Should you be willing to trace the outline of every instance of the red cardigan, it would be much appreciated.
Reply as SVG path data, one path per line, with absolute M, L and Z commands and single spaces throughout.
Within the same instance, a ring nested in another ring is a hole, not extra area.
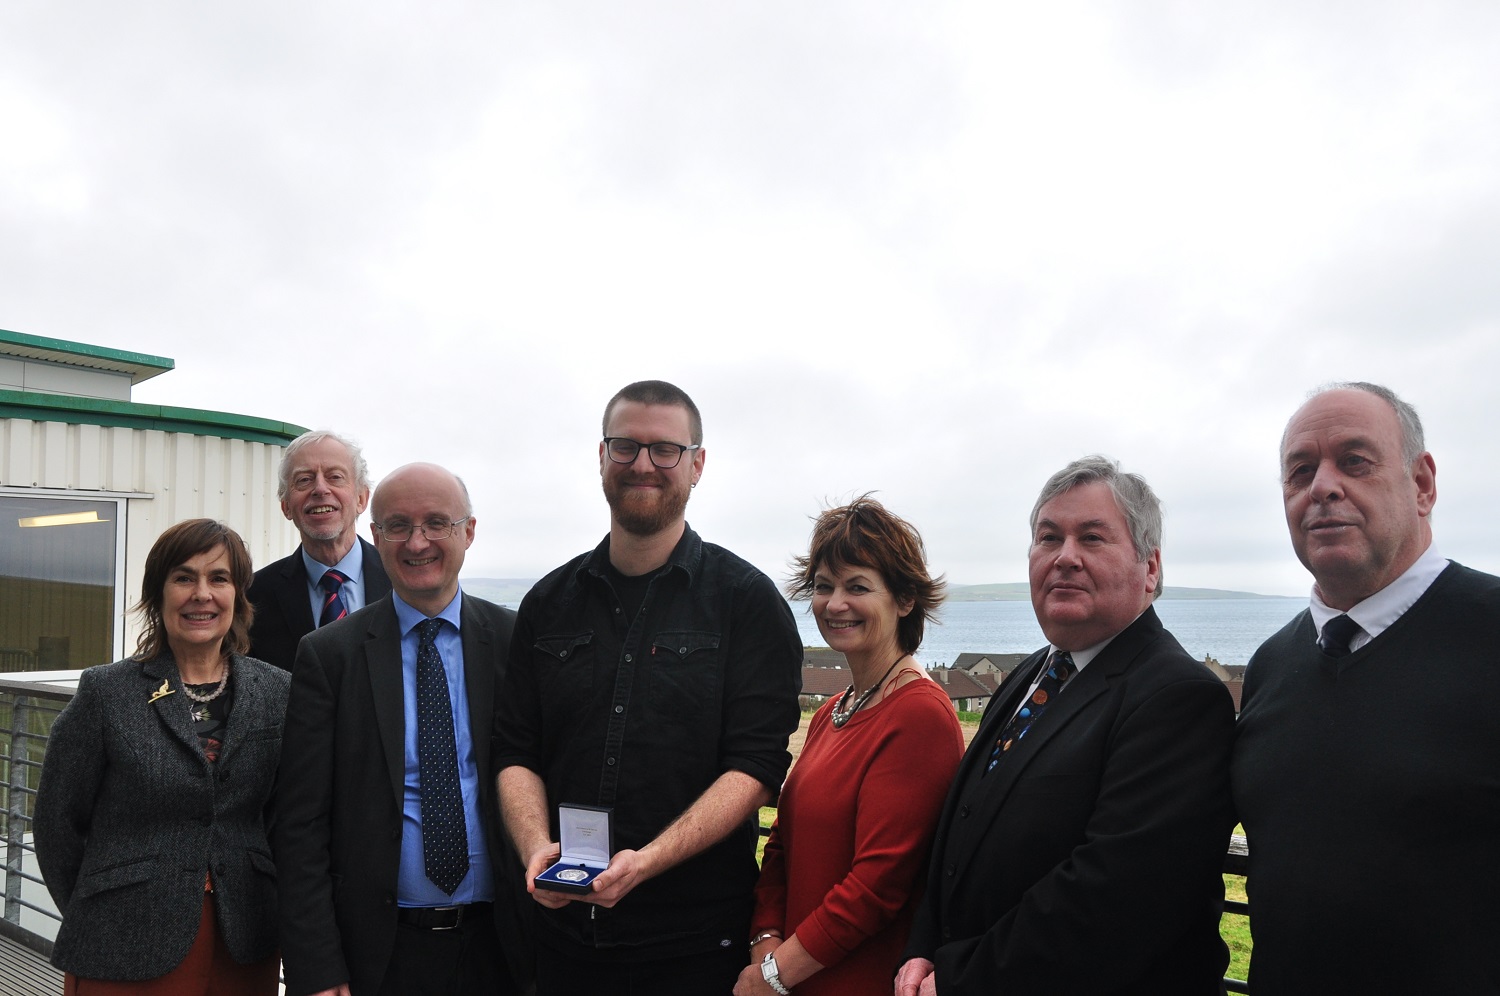
M 924 874 L 939 813 L 965 747 L 952 703 L 934 681 L 918 679 L 899 688 L 876 707 L 859 710 L 842 729 L 835 729 L 828 718 L 837 699 L 830 700 L 813 716 L 803 750 L 781 793 L 777 820 L 768 839 L 756 894 L 752 935 L 772 928 L 797 937 L 812 957 L 826 968 L 797 986 L 798 996 L 889 992 L 922 891 Z

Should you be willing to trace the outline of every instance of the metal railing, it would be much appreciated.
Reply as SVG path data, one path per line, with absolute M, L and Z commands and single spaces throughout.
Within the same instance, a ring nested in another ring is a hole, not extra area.
M 51 723 L 73 695 L 73 689 L 0 677 L 0 799 L 0 830 L 5 838 L 4 895 L 3 915 L 0 919 L 0 934 L 49 957 L 60 916 L 52 905 L 39 871 L 27 870 L 35 867 L 35 851 L 30 841 L 32 810 Z M 1249 855 L 1244 836 L 1235 836 L 1229 844 L 1224 867 L 1225 874 L 1244 876 Z M 1249 906 L 1244 903 L 1226 899 L 1224 912 L 1249 917 Z M 1242 980 L 1225 978 L 1228 993 L 1249 994 L 1248 985 Z M 23 925 L 23 911 L 30 911 L 31 926 Z M 769 826 L 761 825 L 761 836 L 769 834 Z
M 35 860 L 35 852 L 31 842 L 31 828 L 36 790 L 45 753 L 46 742 L 53 720 L 71 698 L 73 690 L 12 679 L 0 679 L 0 831 L 5 843 L 3 890 L 3 913 L 0 917 L 0 934 L 48 956 L 60 917 L 51 902 Z

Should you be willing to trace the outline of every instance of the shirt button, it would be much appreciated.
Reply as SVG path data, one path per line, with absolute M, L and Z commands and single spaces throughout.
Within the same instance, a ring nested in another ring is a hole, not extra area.
M 687 647 L 682 647 L 678 650 L 680 655 L 685 655 L 687 651 Z
M 614 705 L 614 712 L 617 714 L 623 713 L 624 709 L 623 705 Z
M 970 807 L 967 805 L 962 805 L 959 811 L 959 816 L 962 818 L 967 818 L 970 814 Z
M 629 663 L 633 661 L 633 655 L 627 653 L 624 657 L 625 662 Z
M 620 615 L 622 611 L 621 608 L 617 607 L 614 610 L 614 614 L 619 615 Z
M 947 877 L 953 877 L 956 873 L 956 865 L 950 864 L 945 868 L 945 873 Z
M 616 764 L 616 760 L 613 756 L 609 756 L 606 761 L 607 765 L 612 766 Z
M 569 655 L 567 650 L 562 650 L 559 654 L 560 658 L 565 658 Z

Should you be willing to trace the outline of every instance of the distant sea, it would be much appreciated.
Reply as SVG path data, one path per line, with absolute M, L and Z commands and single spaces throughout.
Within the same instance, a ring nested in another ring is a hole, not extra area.
M 1157 614 L 1190 655 L 1200 660 L 1210 654 L 1223 665 L 1245 665 L 1260 644 L 1305 607 L 1306 598 L 1205 599 L 1163 599 L 1156 601 Z M 959 653 L 1030 653 L 1046 644 L 1029 601 L 985 601 L 981 602 L 949 602 L 941 608 L 942 625 L 929 625 L 917 658 L 926 666 L 951 665 Z M 791 604 L 805 646 L 826 646 L 804 602 Z

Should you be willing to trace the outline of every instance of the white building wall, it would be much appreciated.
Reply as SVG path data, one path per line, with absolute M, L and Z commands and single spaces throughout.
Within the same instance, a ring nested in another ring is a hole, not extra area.
M 176 432 L 0 418 L 0 486 L 83 492 L 98 491 L 132 494 L 127 503 L 124 588 L 128 607 L 139 595 L 145 557 L 158 536 L 170 525 L 187 518 L 206 517 L 224 520 L 244 538 L 256 568 L 289 554 L 299 542 L 294 527 L 282 516 L 276 496 L 277 469 L 284 446 Z M 123 622 L 127 652 L 134 647 L 139 631 L 132 613 Z

